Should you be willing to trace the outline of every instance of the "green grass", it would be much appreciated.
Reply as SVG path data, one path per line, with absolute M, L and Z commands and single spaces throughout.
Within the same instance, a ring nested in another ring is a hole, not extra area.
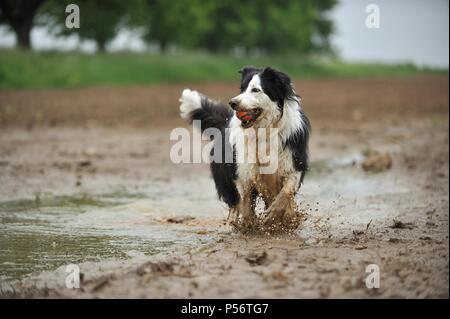
M 126 53 L 100 54 L 91 55 L 73 52 L 68 53 L 56 52 L 27 52 L 15 50 L 0 50 L 0 88 L 23 89 L 21 88 L 77 87 L 95 85 L 122 85 L 185 82 L 190 81 L 221 81 L 236 80 L 238 76 L 237 72 L 243 65 L 265 66 L 269 65 L 280 69 L 288 73 L 293 77 L 306 78 L 329 77 L 354 77 L 411 75 L 421 73 L 447 73 L 449 70 L 442 70 L 420 69 L 411 64 L 392 65 L 376 64 L 353 64 L 343 63 L 336 60 L 329 61 L 308 59 L 294 56 L 283 56 L 248 58 L 242 58 L 220 55 L 213 55 L 198 53 L 192 53 L 172 55 L 159 55 Z

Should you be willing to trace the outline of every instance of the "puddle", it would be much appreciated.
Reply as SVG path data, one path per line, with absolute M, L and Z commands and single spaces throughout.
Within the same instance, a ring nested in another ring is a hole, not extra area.
M 217 200 L 213 181 L 207 176 L 195 176 L 170 181 L 150 182 L 148 187 L 130 190 L 124 189 L 104 194 L 81 194 L 70 196 L 43 197 L 30 200 L 7 201 L 0 203 L 0 281 L 18 279 L 29 273 L 55 269 L 62 265 L 87 261 L 99 261 L 106 258 L 127 258 L 132 250 L 149 255 L 171 249 L 196 248 L 213 243 L 217 238 L 217 233 L 230 231 L 227 227 L 221 227 L 227 214 L 226 206 Z M 321 218 L 327 221 L 325 226 L 330 228 L 337 235 L 346 227 L 365 226 L 371 219 L 381 221 L 391 215 L 396 206 L 387 198 L 393 194 L 408 196 L 409 190 L 393 179 L 388 172 L 376 175 L 368 175 L 353 163 L 361 161 L 356 155 L 336 160 L 312 162 L 311 174 L 306 179 L 299 196 L 300 206 L 309 208 L 310 219 L 303 229 L 298 232 L 301 237 L 310 238 L 317 236 L 313 223 Z M 184 223 L 168 223 L 167 218 L 188 216 L 195 217 Z
M 172 185 L 154 185 L 139 192 L 121 191 L 106 194 L 94 195 L 83 194 L 71 196 L 46 197 L 29 200 L 8 201 L 0 203 L 0 281 L 19 279 L 28 274 L 45 270 L 52 270 L 62 265 L 90 261 L 99 261 L 106 258 L 127 258 L 130 251 L 137 251 L 148 255 L 161 252 L 175 244 L 177 248 L 196 246 L 209 243 L 214 239 L 204 231 L 199 236 L 196 232 L 200 229 L 207 230 L 213 227 L 217 230 L 217 223 L 223 215 L 217 214 L 209 224 L 207 216 L 213 207 L 217 213 L 218 206 L 213 193 L 208 192 L 192 196 L 184 189 L 175 190 Z M 187 232 L 185 224 L 167 224 L 167 218 L 181 215 L 204 216 L 207 222 L 194 224 Z M 193 202 L 203 202 L 203 205 L 193 205 Z M 169 197 L 175 197 L 172 201 Z

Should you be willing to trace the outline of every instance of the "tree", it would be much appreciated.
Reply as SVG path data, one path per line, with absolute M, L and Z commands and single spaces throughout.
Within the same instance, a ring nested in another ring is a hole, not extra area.
M 210 2 L 201 0 L 181 1 L 175 0 L 171 1 L 161 0 L 145 0 L 145 9 L 143 13 L 142 25 L 146 26 L 146 32 L 143 38 L 148 42 L 157 42 L 164 53 L 169 44 L 174 44 L 189 48 L 194 48 L 199 46 L 199 39 L 205 31 L 211 28 L 212 24 L 209 15 L 210 9 Z
M 328 40 L 333 28 L 332 22 L 326 18 L 326 12 L 333 8 L 336 2 L 335 0 L 305 0 L 301 1 L 291 0 L 276 0 L 272 1 L 256 0 L 245 2 L 250 7 L 245 9 L 245 14 L 240 16 L 240 25 L 244 26 L 239 30 L 244 38 L 251 40 L 246 46 L 250 45 L 263 51 L 270 53 L 294 52 L 304 54 L 320 51 L 326 51 L 330 49 Z M 230 19 L 225 23 L 230 25 Z
M 212 1 L 208 14 L 208 18 L 212 21 L 210 28 L 200 35 L 199 40 L 201 46 L 213 52 L 217 52 L 229 50 L 235 47 L 241 47 L 247 50 L 253 47 L 257 44 L 256 39 L 258 33 L 259 23 L 258 19 L 256 15 L 257 10 L 254 1 L 224 0 L 226 1 Z
M 65 22 L 67 15 L 65 11 L 65 7 L 74 1 L 71 0 L 49 0 L 43 10 L 46 16 L 48 25 L 51 25 L 57 35 L 67 35 L 76 34 L 82 39 L 95 40 L 99 51 L 105 51 L 107 45 L 116 35 L 120 29 L 129 26 L 133 26 L 133 21 L 132 17 L 139 9 L 139 5 L 143 2 L 140 0 L 131 0 L 127 1 L 119 0 L 111 0 L 107 1 L 101 0 L 77 0 L 75 3 L 80 7 L 80 28 L 69 29 L 65 27 Z
M 0 23 L 7 23 L 15 33 L 19 47 L 26 49 L 30 49 L 31 45 L 30 34 L 39 8 L 44 4 L 45 0 L 0 0 Z
M 146 20 L 142 23 L 147 26 L 146 40 L 150 42 L 158 42 L 163 50 L 170 44 L 191 48 L 203 48 L 213 52 L 225 52 L 235 48 L 242 48 L 247 52 L 254 48 L 269 53 L 295 52 L 306 54 L 311 52 L 326 51 L 330 50 L 329 37 L 333 30 L 332 22 L 326 17 L 326 13 L 336 5 L 336 0 L 275 0 L 271 1 L 261 0 L 213 0 L 209 1 L 193 0 L 189 1 L 183 0 L 146 0 Z

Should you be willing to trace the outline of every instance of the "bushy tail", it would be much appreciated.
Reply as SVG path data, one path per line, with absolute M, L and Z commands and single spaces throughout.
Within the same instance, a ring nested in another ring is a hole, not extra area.
M 179 100 L 181 102 L 180 109 L 180 114 L 182 118 L 186 119 L 191 123 L 195 120 L 201 120 L 201 131 L 211 128 L 223 129 L 233 114 L 232 110 L 226 105 L 220 102 L 212 100 L 202 95 L 195 91 L 188 89 L 184 89 Z
M 227 163 L 225 159 L 226 154 L 233 154 L 231 146 L 225 132 L 225 128 L 229 119 L 233 116 L 233 111 L 227 105 L 210 99 L 194 91 L 185 88 L 180 99 L 180 114 L 182 118 L 186 119 L 191 123 L 195 120 L 201 120 L 201 133 L 210 128 L 214 128 L 218 129 L 222 132 L 220 140 L 213 142 L 219 143 L 222 150 L 222 156 L 221 161 L 216 162 L 214 159 L 211 163 L 211 171 L 214 179 L 218 197 L 226 203 L 231 208 L 235 207 L 239 201 L 239 194 L 235 184 L 236 168 L 235 163 Z M 211 156 L 214 155 L 215 146 L 211 150 Z

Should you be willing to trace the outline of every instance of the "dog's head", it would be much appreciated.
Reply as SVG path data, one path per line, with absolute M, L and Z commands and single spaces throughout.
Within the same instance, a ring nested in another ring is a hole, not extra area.
M 269 67 L 262 69 L 251 67 L 244 67 L 238 72 L 242 75 L 239 95 L 231 99 L 229 103 L 231 107 L 236 113 L 236 115 L 241 122 L 242 128 L 256 127 L 268 127 L 282 117 L 286 100 L 294 99 L 296 95 L 292 87 L 290 78 L 284 73 Z

